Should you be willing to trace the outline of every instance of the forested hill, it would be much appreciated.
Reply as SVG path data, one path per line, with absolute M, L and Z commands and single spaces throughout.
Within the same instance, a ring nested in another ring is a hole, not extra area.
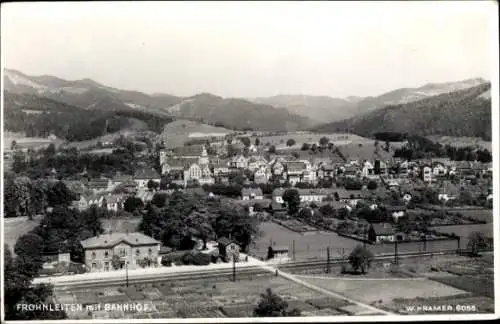
M 132 109 L 116 111 L 88 110 L 56 101 L 48 98 L 31 94 L 16 94 L 4 91 L 4 126 L 5 130 L 24 133 L 29 137 L 46 137 L 53 134 L 60 138 L 70 141 L 81 141 L 93 139 L 109 133 L 113 133 L 131 127 L 131 119 L 137 119 L 145 122 L 150 130 L 161 132 L 165 124 L 172 121 L 172 118 L 149 113 Z
M 467 89 L 439 95 L 413 102 L 391 106 L 356 117 L 315 127 L 312 131 L 321 132 L 343 132 L 348 131 L 361 136 L 369 137 L 378 132 L 396 132 L 422 136 L 435 135 L 480 137 L 486 140 L 491 140 L 492 133 L 491 114 L 491 99 L 483 94 L 490 91 L 491 85 L 488 81 L 480 85 Z

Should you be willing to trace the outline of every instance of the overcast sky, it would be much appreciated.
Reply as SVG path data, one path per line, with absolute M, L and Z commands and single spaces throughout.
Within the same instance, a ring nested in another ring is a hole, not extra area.
M 493 50 L 499 44 L 492 34 L 498 27 L 497 10 L 495 2 L 443 2 L 362 3 L 358 2 L 266 2 L 114 3 L 24 3 L 2 4 L 2 45 L 4 66 L 32 75 L 48 74 L 70 79 L 90 78 L 109 86 L 152 93 L 161 92 L 184 96 L 202 92 L 209 92 L 223 96 L 251 97 L 284 94 L 326 95 L 339 97 L 377 95 L 397 88 L 419 86 L 429 82 L 455 81 L 475 77 L 492 78 L 492 61 L 496 57 Z

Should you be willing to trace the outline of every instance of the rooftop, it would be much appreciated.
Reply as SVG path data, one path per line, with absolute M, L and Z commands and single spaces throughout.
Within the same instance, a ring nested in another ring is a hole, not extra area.
M 138 232 L 132 233 L 115 233 L 103 234 L 89 238 L 85 240 L 81 241 L 81 243 L 84 249 L 101 248 L 111 248 L 118 244 L 122 242 L 132 246 L 149 245 L 159 244 L 160 242 L 150 237 Z
M 135 175 L 134 176 L 135 179 L 160 179 L 161 177 L 156 170 L 152 169 L 143 169 L 136 171 Z
M 375 231 L 376 235 L 390 235 L 394 234 L 393 228 L 391 224 L 387 223 L 373 223 L 372 225 Z

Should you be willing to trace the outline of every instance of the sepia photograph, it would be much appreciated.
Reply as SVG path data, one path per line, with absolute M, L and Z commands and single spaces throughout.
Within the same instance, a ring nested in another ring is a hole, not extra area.
M 1 215 L 0 230 L 1 272 L 1 322 L 102 323 L 360 322 L 497 319 L 500 309 L 494 294 L 498 287 L 499 247 L 499 57 L 498 2 L 490 1 L 152 1 L 54 2 L 1 3 Z

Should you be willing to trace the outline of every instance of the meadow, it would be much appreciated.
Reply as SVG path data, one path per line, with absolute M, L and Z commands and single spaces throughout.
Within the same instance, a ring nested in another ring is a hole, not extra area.
M 33 220 L 29 220 L 25 215 L 24 217 L 3 218 L 4 229 L 4 243 L 8 245 L 12 249 L 13 249 L 18 238 L 23 235 L 34 229 L 40 222 L 42 217 L 40 216 L 35 216 Z

